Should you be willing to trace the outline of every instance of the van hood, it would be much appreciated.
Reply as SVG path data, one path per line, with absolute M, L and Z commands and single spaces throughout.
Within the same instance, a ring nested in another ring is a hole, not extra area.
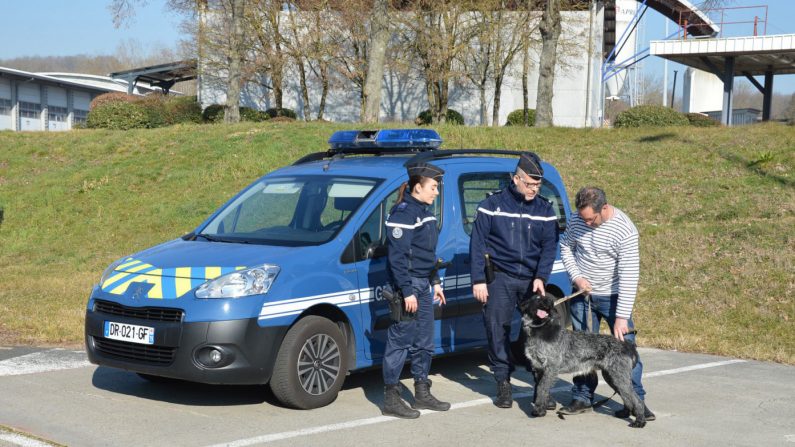
M 136 294 L 136 298 L 173 299 L 179 298 L 207 281 L 232 272 L 265 264 L 281 265 L 281 261 L 288 256 L 293 257 L 307 247 L 285 247 L 201 241 L 188 241 L 177 239 L 151 248 L 122 259 L 100 286 L 102 291 L 116 295 Z

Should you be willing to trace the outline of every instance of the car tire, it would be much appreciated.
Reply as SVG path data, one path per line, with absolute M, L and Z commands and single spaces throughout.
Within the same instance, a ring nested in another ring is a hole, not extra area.
M 345 338 L 338 325 L 328 319 L 317 316 L 308 316 L 298 321 L 287 333 L 278 352 L 274 369 L 270 382 L 270 386 L 276 398 L 286 406 L 299 409 L 309 409 L 322 407 L 334 401 L 345 380 L 348 362 Z

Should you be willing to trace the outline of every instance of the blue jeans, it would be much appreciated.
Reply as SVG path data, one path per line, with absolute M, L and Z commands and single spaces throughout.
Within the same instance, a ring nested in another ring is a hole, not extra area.
M 382 369 L 385 386 L 398 384 L 407 355 L 411 360 L 411 372 L 415 380 L 427 380 L 430 369 L 432 356 L 434 351 L 434 315 L 432 290 L 428 278 L 412 278 L 412 286 L 414 294 L 418 302 L 418 308 L 416 318 L 410 321 L 392 322 L 387 331 L 387 338 Z
M 591 295 L 591 315 L 593 332 L 598 332 L 600 323 L 602 319 L 606 320 L 612 336 L 613 328 L 616 316 L 617 300 L 617 295 Z M 573 400 L 579 400 L 589 403 L 593 402 L 595 390 L 598 383 L 598 377 L 595 371 L 587 375 L 577 376 L 573 378 L 572 396 Z M 579 297 L 571 300 L 570 308 L 573 330 L 578 331 L 587 331 L 587 320 L 588 306 L 585 298 Z M 643 402 L 645 396 L 645 391 L 641 382 L 643 367 L 639 357 L 638 361 L 633 369 L 631 377 L 634 389 Z M 634 334 L 625 334 L 624 339 L 635 344 L 635 338 Z M 634 324 L 631 318 L 627 321 L 629 330 L 634 329 Z

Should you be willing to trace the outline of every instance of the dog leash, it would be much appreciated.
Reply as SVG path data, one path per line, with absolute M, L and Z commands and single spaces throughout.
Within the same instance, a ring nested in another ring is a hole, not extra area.
M 554 306 L 558 306 L 558 305 L 567 301 L 584 293 L 585 291 L 584 289 L 576 292 L 572 294 L 559 299 L 554 302 Z

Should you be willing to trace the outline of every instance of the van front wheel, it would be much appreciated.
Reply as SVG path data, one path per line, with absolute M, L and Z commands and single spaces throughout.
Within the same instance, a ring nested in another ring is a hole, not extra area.
M 298 321 L 287 333 L 278 352 L 274 369 L 270 382 L 271 389 L 278 400 L 287 406 L 300 409 L 310 409 L 324 406 L 334 401 L 343 384 L 347 371 L 347 351 L 344 337 L 339 327 L 328 319 L 317 316 L 308 316 Z

